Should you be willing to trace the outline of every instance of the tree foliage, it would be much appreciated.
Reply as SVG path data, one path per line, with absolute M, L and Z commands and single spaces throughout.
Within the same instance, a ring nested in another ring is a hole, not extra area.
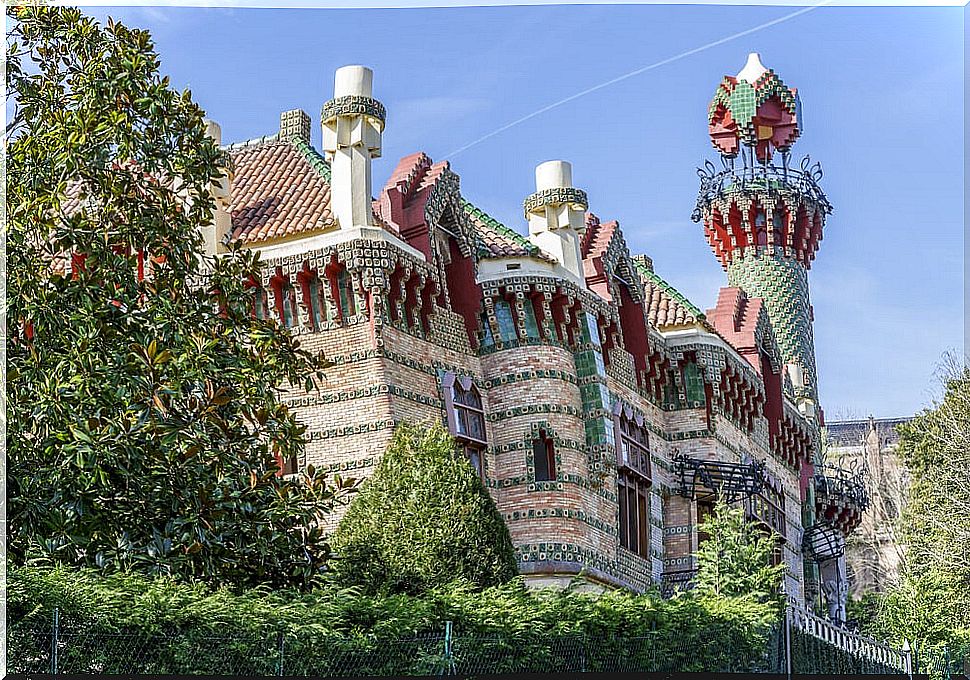
M 785 565 L 772 566 L 771 559 L 776 540 L 757 526 L 746 520 L 744 509 L 719 502 L 713 512 L 698 528 L 709 537 L 701 543 L 696 553 L 698 572 L 695 578 L 695 591 L 699 594 L 717 598 L 734 597 L 745 597 L 782 607 L 781 588 Z
M 342 583 L 358 585 L 369 591 L 417 593 L 460 580 L 482 587 L 502 583 L 514 577 L 517 571 L 512 543 L 506 526 L 486 488 L 464 457 L 457 453 L 455 441 L 439 423 L 427 428 L 406 423 L 399 425 L 377 469 L 350 506 L 333 539 L 339 578 Z
M 224 176 L 229 159 L 205 133 L 203 113 L 187 92 L 175 92 L 160 71 L 149 33 L 109 21 L 105 27 L 71 8 L 10 7 L 6 92 L 15 106 L 7 131 L 7 416 L 9 552 L 16 561 L 45 560 L 94 567 L 104 571 L 127 569 L 205 579 L 215 583 L 309 583 L 329 556 L 319 523 L 341 492 L 311 468 L 299 480 L 278 478 L 276 460 L 300 453 L 303 430 L 279 397 L 286 386 L 311 387 L 325 362 L 307 353 L 277 324 L 254 320 L 245 282 L 258 273 L 258 257 L 239 248 L 220 258 L 204 257 L 200 228 L 213 220 L 212 184 Z
M 902 583 L 880 599 L 875 621 L 869 625 L 875 631 L 898 639 L 905 637 L 931 646 L 962 640 L 970 657 L 970 488 L 970 369 L 964 363 L 950 359 L 944 370 L 944 392 L 940 401 L 900 428 L 899 453 L 910 472 L 909 498 L 901 520 L 903 541 L 906 549 L 902 572 Z

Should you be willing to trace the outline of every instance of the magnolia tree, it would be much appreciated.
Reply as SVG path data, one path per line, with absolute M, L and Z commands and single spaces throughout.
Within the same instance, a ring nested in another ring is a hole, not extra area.
M 281 478 L 277 461 L 301 453 L 303 429 L 280 398 L 289 386 L 311 389 L 325 367 L 323 358 L 309 354 L 279 325 L 255 319 L 246 282 L 259 274 L 256 255 L 237 248 L 218 258 L 204 256 L 200 229 L 213 221 L 212 184 L 224 177 L 229 159 L 205 133 L 203 113 L 187 92 L 175 92 L 160 72 L 149 33 L 109 21 L 104 27 L 72 8 L 16 7 L 8 10 L 7 96 L 14 106 L 7 129 L 7 425 L 9 552 L 15 561 L 47 561 L 96 567 L 106 571 L 129 569 L 238 585 L 264 583 L 308 585 L 330 555 L 320 523 L 349 485 L 340 479 L 329 485 L 320 472 L 309 467 L 297 478 Z

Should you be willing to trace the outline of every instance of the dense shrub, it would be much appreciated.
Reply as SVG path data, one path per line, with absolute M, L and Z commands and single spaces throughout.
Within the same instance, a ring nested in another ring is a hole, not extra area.
M 339 558 L 335 565 L 338 582 L 344 585 L 355 585 L 370 592 L 396 592 L 419 593 L 460 579 L 484 588 L 513 579 L 517 572 L 513 546 L 506 526 L 486 488 L 464 457 L 456 453 L 455 441 L 439 423 L 427 428 L 404 423 L 400 425 L 375 472 L 352 503 L 333 538 L 333 547 Z
M 670 600 L 616 590 L 602 594 L 527 590 L 520 580 L 481 590 L 459 583 L 421 595 L 367 595 L 329 585 L 310 592 L 253 590 L 236 593 L 180 583 L 169 579 L 117 574 L 107 577 L 88 570 L 10 567 L 8 574 L 8 617 L 11 633 L 11 658 L 23 658 L 30 641 L 24 631 L 50 631 L 53 608 L 58 607 L 63 630 L 81 630 L 89 641 L 105 633 L 123 633 L 131 642 L 114 654 L 103 645 L 91 644 L 89 655 L 63 671 L 97 668 L 131 669 L 131 650 L 157 650 L 152 672 L 274 672 L 275 641 L 283 634 L 287 674 L 302 672 L 340 672 L 350 664 L 371 674 L 432 672 L 440 659 L 445 621 L 454 621 L 457 667 L 482 672 L 508 670 L 595 670 L 739 670 L 764 664 L 775 615 L 769 607 L 744 598 L 697 598 L 686 594 Z M 39 658 L 51 645 L 34 644 Z M 237 640 L 229 645 L 223 637 L 234 636 Z

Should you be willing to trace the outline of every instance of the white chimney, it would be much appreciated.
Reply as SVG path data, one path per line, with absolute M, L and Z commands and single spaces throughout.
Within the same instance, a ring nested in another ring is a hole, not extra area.
M 546 161 L 536 167 L 536 192 L 527 198 L 524 203 L 525 215 L 529 222 L 530 241 L 557 259 L 564 268 L 580 280 L 584 280 L 580 242 L 580 235 L 585 227 L 585 214 L 588 204 L 585 192 L 572 186 L 572 173 L 570 163 L 560 160 Z
M 213 181 L 210 186 L 211 195 L 215 203 L 213 211 L 212 224 L 203 228 L 206 252 L 210 255 L 225 252 L 225 240 L 231 229 L 231 215 L 229 211 L 231 199 L 231 178 L 226 167 L 220 169 L 225 175 L 221 178 Z M 221 128 L 214 120 L 205 119 L 206 135 L 213 140 L 217 146 L 221 144 Z
M 339 68 L 335 74 L 333 99 L 324 104 L 321 115 L 322 123 L 323 149 L 331 166 L 331 202 L 333 214 L 342 229 L 369 226 L 373 224 L 371 161 L 381 155 L 382 133 L 386 114 L 383 105 L 372 97 L 373 85 L 373 72 L 364 66 L 352 65 Z

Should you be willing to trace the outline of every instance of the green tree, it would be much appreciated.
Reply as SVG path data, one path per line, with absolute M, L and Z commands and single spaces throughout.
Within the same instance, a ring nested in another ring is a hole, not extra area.
M 708 535 L 696 552 L 698 571 L 694 581 L 696 594 L 718 598 L 747 597 L 757 601 L 782 605 L 781 585 L 785 567 L 784 563 L 773 567 L 771 558 L 775 545 L 775 539 L 762 529 L 746 519 L 743 508 L 731 506 L 719 501 L 713 512 L 698 528 Z
M 256 255 L 238 249 L 218 258 L 203 256 L 202 227 L 212 223 L 214 205 L 209 188 L 224 175 L 228 158 L 206 134 L 203 113 L 187 91 L 178 94 L 158 72 L 159 61 L 148 33 L 109 21 L 105 27 L 70 8 L 12 7 L 7 42 L 7 93 L 15 108 L 6 132 L 7 252 L 7 423 L 9 554 L 18 562 L 38 560 L 90 566 L 106 571 L 131 569 L 227 584 L 267 583 L 305 585 L 324 567 L 329 550 L 319 525 L 343 489 L 309 468 L 300 480 L 279 478 L 277 460 L 300 454 L 303 430 L 279 397 L 287 386 L 311 387 L 325 361 L 306 352 L 278 325 L 254 320 L 245 282 L 259 271 Z
M 365 483 L 340 523 L 333 539 L 336 568 L 341 582 L 360 586 L 367 591 L 416 593 L 462 580 L 484 587 L 507 581 L 517 574 L 513 547 L 507 528 L 486 488 L 471 466 L 457 451 L 455 441 L 440 424 L 428 428 L 404 423 L 399 425 L 373 476 Z
M 901 531 L 906 548 L 901 583 L 883 598 L 876 623 L 879 629 L 898 638 L 904 636 L 932 646 L 962 640 L 970 657 L 970 544 L 970 369 L 963 362 L 950 358 L 944 368 L 942 400 L 900 428 L 899 452 L 910 473 L 909 499 L 902 516 Z

